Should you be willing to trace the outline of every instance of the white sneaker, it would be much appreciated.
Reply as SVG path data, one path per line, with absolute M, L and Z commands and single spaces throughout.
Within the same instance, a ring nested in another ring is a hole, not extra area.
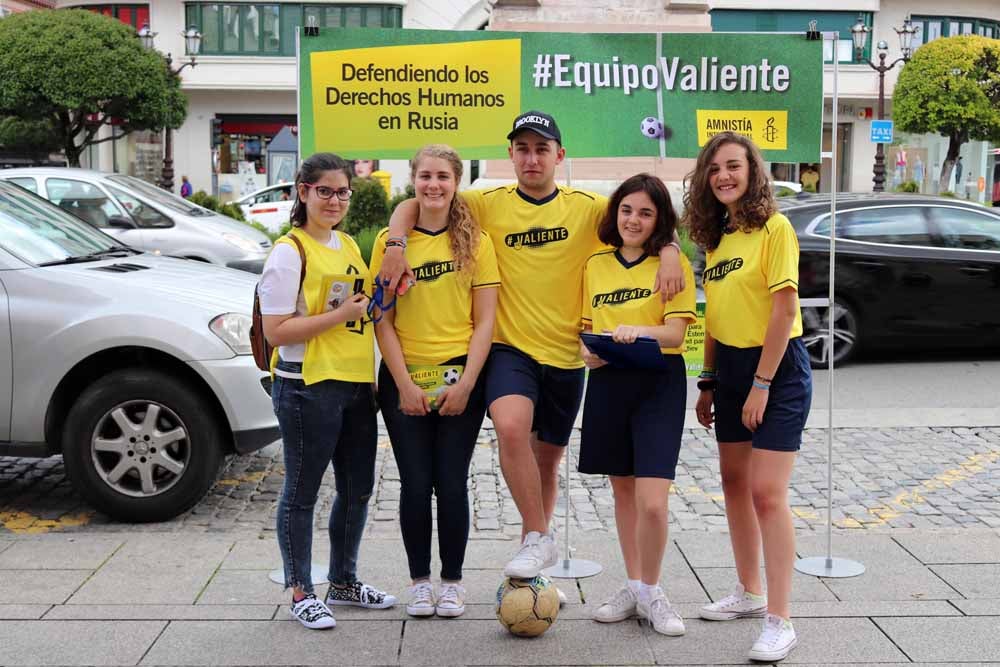
M 637 605 L 637 611 L 640 616 L 647 619 L 655 631 L 661 634 L 669 636 L 681 636 L 685 634 L 685 627 L 682 619 L 678 613 L 674 610 L 666 596 L 660 587 L 656 587 L 648 604 L 640 599 Z
M 759 661 L 778 661 L 784 659 L 797 644 L 796 634 L 790 621 L 774 614 L 767 614 L 762 631 L 758 638 L 748 653 L 748 659 Z
M 336 622 L 329 608 L 325 604 L 310 593 L 298 602 L 294 602 L 289 610 L 291 615 L 307 628 L 312 629 L 327 629 L 335 627 Z
M 460 583 L 454 582 L 450 583 L 442 583 L 437 601 L 436 612 L 439 617 L 456 617 L 460 616 L 464 613 L 465 609 L 464 599 L 466 592 L 464 588 Z
M 405 609 L 410 616 L 419 617 L 434 616 L 435 610 L 434 589 L 432 584 L 429 582 L 420 582 L 414 585 L 410 589 L 410 598 Z
M 593 619 L 598 622 L 607 623 L 618 622 L 627 619 L 636 613 L 637 597 L 630 587 L 627 585 L 614 594 L 599 607 L 593 614 Z
M 543 535 L 536 531 L 531 531 L 525 537 L 520 549 L 513 559 L 507 564 L 504 570 L 504 575 L 508 577 L 531 579 L 538 575 L 542 569 L 555 565 L 558 559 L 557 549 L 553 538 L 547 535 Z
M 753 596 L 746 592 L 742 585 L 738 584 L 734 592 L 715 602 L 702 607 L 699 613 L 702 619 L 724 621 L 750 617 L 764 617 L 766 613 L 767 601 L 766 596 Z

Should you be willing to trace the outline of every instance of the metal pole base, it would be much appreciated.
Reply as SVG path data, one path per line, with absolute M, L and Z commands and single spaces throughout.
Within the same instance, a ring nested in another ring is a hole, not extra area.
M 594 576 L 598 574 L 602 571 L 602 566 L 594 561 L 579 559 L 563 559 L 558 564 L 546 569 L 542 570 L 542 574 L 548 577 L 555 578 L 585 578 Z
M 836 578 L 848 578 L 858 576 L 864 573 L 866 568 L 862 563 L 848 559 L 842 558 L 810 557 L 797 560 L 794 566 L 796 571 L 804 574 L 821 577 Z
M 319 584 L 323 584 L 327 582 L 327 572 L 326 568 L 320 566 L 314 565 L 311 572 L 311 578 L 314 585 Z M 268 576 L 271 581 L 275 583 L 284 585 L 285 581 L 284 570 L 279 568 L 271 571 Z

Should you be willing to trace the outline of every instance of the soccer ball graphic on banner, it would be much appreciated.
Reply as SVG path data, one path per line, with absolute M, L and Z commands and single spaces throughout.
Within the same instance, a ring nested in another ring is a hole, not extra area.
M 642 134 L 649 139 L 658 139 L 663 137 L 664 132 L 662 123 L 654 117 L 647 117 L 642 120 L 640 127 Z
M 447 386 L 453 385 L 457 383 L 461 376 L 461 372 L 456 368 L 446 368 L 443 373 L 443 380 Z
M 541 635 L 555 622 L 559 609 L 559 601 L 558 594 L 553 584 L 542 575 L 529 579 L 507 578 L 498 587 L 496 601 L 496 614 L 498 621 L 513 634 L 522 637 L 533 637 Z

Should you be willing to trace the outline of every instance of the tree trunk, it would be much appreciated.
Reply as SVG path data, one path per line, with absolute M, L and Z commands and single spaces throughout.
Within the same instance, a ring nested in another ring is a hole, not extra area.
M 949 145 L 945 161 L 939 179 L 939 192 L 943 192 L 948 191 L 948 187 L 950 183 L 954 168 L 954 166 L 959 154 L 961 146 L 964 142 L 962 136 L 957 133 L 952 133 L 949 138 Z
M 68 167 L 80 167 L 80 158 L 83 148 L 76 146 L 73 136 L 65 136 L 63 148 Z

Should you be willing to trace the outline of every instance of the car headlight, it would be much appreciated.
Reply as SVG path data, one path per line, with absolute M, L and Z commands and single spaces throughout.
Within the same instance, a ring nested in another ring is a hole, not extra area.
M 224 240 L 240 249 L 241 250 L 248 253 L 261 253 L 261 246 L 256 242 L 236 234 L 228 233 L 223 233 L 222 236 Z
M 238 355 L 247 355 L 252 354 L 250 338 L 251 318 L 245 314 L 231 313 L 225 313 L 214 318 L 209 325 L 210 330 L 221 340 L 225 343 Z

